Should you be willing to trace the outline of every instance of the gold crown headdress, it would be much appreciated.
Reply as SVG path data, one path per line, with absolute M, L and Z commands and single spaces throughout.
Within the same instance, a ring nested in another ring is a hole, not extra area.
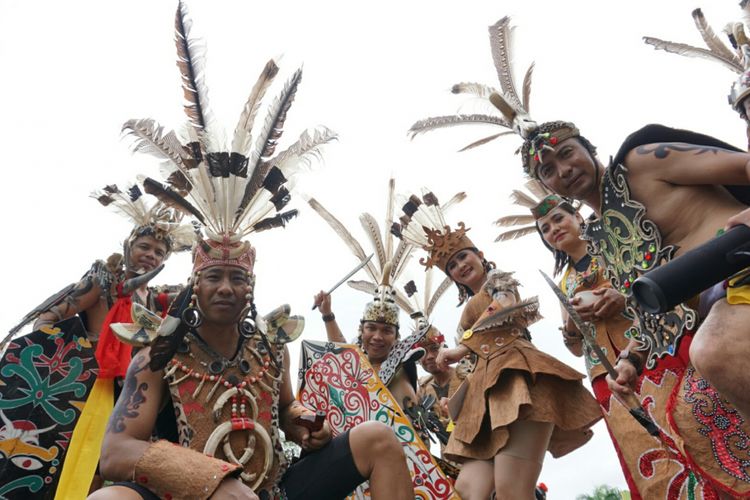
M 201 40 L 191 37 L 192 25 L 184 3 L 180 2 L 176 11 L 175 34 L 179 67 L 185 99 L 184 110 L 188 118 L 185 142 L 173 131 L 167 131 L 152 119 L 132 120 L 125 123 L 123 131 L 135 138 L 134 151 L 150 153 L 161 159 L 166 185 L 149 177 L 144 180 L 144 190 L 171 206 L 195 217 L 204 227 L 207 237 L 197 245 L 194 255 L 194 270 L 198 271 L 210 265 L 221 263 L 238 266 L 252 274 L 255 257 L 254 249 L 242 238 L 252 233 L 283 226 L 297 214 L 297 210 L 282 211 L 290 201 L 290 191 L 295 175 L 317 155 L 321 146 L 337 138 L 333 132 L 324 127 L 304 132 L 296 142 L 280 153 L 276 153 L 288 111 L 295 97 L 302 74 L 301 68 L 295 71 L 270 105 L 255 137 L 254 126 L 265 94 L 280 71 L 274 60 L 268 61 L 251 91 L 242 111 L 229 149 L 210 109 L 205 76 L 205 46 Z
M 134 227 L 124 244 L 126 254 L 136 238 L 143 236 L 151 236 L 164 242 L 167 248 L 167 254 L 191 249 L 196 240 L 196 228 L 190 224 L 182 224 L 183 214 L 167 206 L 160 201 L 150 204 L 146 203 L 143 191 L 138 184 L 133 184 L 125 191 L 120 190 L 117 185 L 112 184 L 91 193 L 91 197 L 97 199 L 102 205 L 110 208 L 133 223 Z
M 423 187 L 421 198 L 413 194 L 407 198 L 403 197 L 402 212 L 398 223 L 393 223 L 391 231 L 401 239 L 421 248 L 428 253 L 428 259 L 421 258 L 420 263 L 429 269 L 435 265 L 445 272 L 448 261 L 459 250 L 476 247 L 466 234 L 469 230 L 461 221 L 454 230 L 447 224 L 444 214 L 446 210 L 454 204 L 463 200 L 467 195 L 462 192 L 457 194 L 445 204 L 441 205 L 435 194 Z
M 525 140 L 520 149 L 524 169 L 527 175 L 535 176 L 537 166 L 542 162 L 545 151 L 553 149 L 556 144 L 572 137 L 581 135 L 573 123 L 560 121 L 539 124 L 530 117 L 529 105 L 534 64 L 530 64 L 525 74 L 522 86 L 522 95 L 518 94 L 514 80 L 511 62 L 512 32 L 510 18 L 505 16 L 489 28 L 491 50 L 501 89 L 478 83 L 460 83 L 453 86 L 452 90 L 454 94 L 468 93 L 480 98 L 488 100 L 502 114 L 486 114 L 454 115 L 433 117 L 418 121 L 408 131 L 412 138 L 419 134 L 441 128 L 467 124 L 485 124 L 502 127 L 510 130 L 494 134 L 475 141 L 460 150 L 462 151 L 486 144 L 499 137 L 513 133 L 520 135 Z
M 371 260 L 364 268 L 371 280 L 349 280 L 348 286 L 376 297 L 376 300 L 368 304 L 363 315 L 363 321 L 378 321 L 378 318 L 383 318 L 383 322 L 398 326 L 399 306 L 402 310 L 409 307 L 409 301 L 391 285 L 401 276 L 411 256 L 414 247 L 407 242 L 401 241 L 394 247 L 393 236 L 389 230 L 394 214 L 395 179 L 389 179 L 384 230 L 382 234 L 377 219 L 367 212 L 360 214 L 359 220 L 377 257 L 375 263 Z M 315 199 L 311 197 L 308 202 L 315 212 L 319 214 L 345 243 L 359 261 L 367 259 L 361 244 L 341 222 Z
M 696 27 L 707 47 L 703 48 L 697 47 L 687 44 L 668 41 L 653 37 L 642 37 L 645 43 L 652 46 L 656 49 L 688 57 L 702 58 L 718 62 L 740 76 L 732 85 L 728 98 L 729 104 L 744 117 L 745 113 L 741 105 L 743 99 L 750 94 L 750 40 L 745 33 L 743 23 L 737 22 L 728 24 L 723 30 L 728 38 L 732 48 L 722 42 L 708 23 L 700 8 L 692 10 L 692 14 Z

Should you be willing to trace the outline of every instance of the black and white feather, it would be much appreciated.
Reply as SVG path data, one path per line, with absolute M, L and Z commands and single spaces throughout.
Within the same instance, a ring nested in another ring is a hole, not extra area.
M 187 124 L 181 132 L 168 131 L 153 120 L 129 120 L 123 127 L 123 132 L 133 139 L 133 151 L 152 154 L 161 161 L 164 183 L 151 179 L 149 185 L 154 194 L 167 204 L 201 221 L 209 238 L 221 242 L 226 235 L 233 241 L 239 240 L 251 233 L 284 226 L 297 212 L 288 208 L 296 176 L 319 157 L 322 147 L 336 139 L 336 134 L 325 127 L 309 129 L 285 149 L 279 151 L 288 112 L 295 98 L 302 76 L 301 67 L 292 73 L 269 103 L 264 98 L 272 89 L 281 71 L 275 60 L 270 60 L 265 64 L 244 105 L 230 142 L 211 111 L 205 67 L 206 48 L 204 43 L 193 35 L 192 24 L 184 2 L 179 2 L 175 20 L 175 41 L 177 49 L 177 65 L 181 75 Z
M 515 133 L 524 137 L 538 126 L 529 115 L 529 106 L 533 68 L 533 62 L 528 68 L 525 74 L 519 95 L 513 72 L 512 55 L 512 35 L 513 29 L 510 24 L 510 18 L 506 16 L 489 27 L 490 45 L 493 61 L 500 85 L 500 89 L 486 84 L 471 82 L 465 82 L 454 84 L 451 90 L 454 94 L 468 95 L 489 101 L 492 105 L 491 109 L 500 113 L 486 114 L 462 114 L 432 117 L 418 121 L 412 125 L 408 132 L 412 139 L 420 134 L 442 128 L 468 124 L 488 125 L 502 128 L 507 130 L 488 135 L 472 142 L 459 151 L 463 151 L 489 143 L 502 136 Z

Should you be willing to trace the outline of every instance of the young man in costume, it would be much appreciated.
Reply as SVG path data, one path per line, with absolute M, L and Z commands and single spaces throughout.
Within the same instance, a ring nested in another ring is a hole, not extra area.
M 715 139 L 698 134 L 651 125 L 630 136 L 606 171 L 596 157 L 594 148 L 570 122 L 550 122 L 539 125 L 528 115 L 528 90 L 521 99 L 516 93 L 507 52 L 510 32 L 508 17 L 489 27 L 493 50 L 503 90 L 488 93 L 490 101 L 502 114 L 486 120 L 519 133 L 525 141 L 521 149 L 525 171 L 559 195 L 580 199 L 591 207 L 600 219 L 587 225 L 586 239 L 592 240 L 593 255 L 600 258 L 615 289 L 629 296 L 634 279 L 656 265 L 708 240 L 730 221 L 745 220 L 749 214 L 747 202 L 737 201 L 743 189 L 727 185 L 748 184 L 749 156 Z M 632 345 L 620 353 L 616 368 L 620 374 L 611 387 L 614 392 L 630 393 L 640 370 L 647 366 L 653 374 L 644 378 L 638 390 L 652 389 L 651 384 L 668 390 L 659 392 L 660 396 L 643 400 L 660 426 L 662 446 L 637 464 L 640 474 L 651 476 L 655 460 L 672 463 L 673 472 L 666 489 L 667 498 L 699 495 L 714 499 L 721 492 L 739 496 L 750 492 L 750 480 L 741 443 L 750 438 L 748 425 L 737 410 L 724 402 L 719 393 L 748 411 L 747 376 L 740 368 L 750 349 L 745 333 L 750 306 L 743 304 L 729 306 L 730 302 L 742 302 L 742 289 L 730 285 L 727 298 L 715 304 L 691 346 L 692 332 L 697 323 L 696 313 L 684 304 L 662 315 L 646 315 L 629 300 L 626 309 L 637 320 L 631 338 L 637 337 L 648 353 L 648 360 Z M 414 125 L 413 132 L 435 128 L 435 121 L 426 120 Z M 688 354 L 699 371 L 717 386 L 714 390 L 689 363 Z M 697 411 L 698 401 L 705 401 L 706 410 Z M 730 436 L 739 436 L 738 441 L 725 441 Z M 523 89 L 529 89 L 529 71 Z
M 162 269 L 164 260 L 173 252 L 189 249 L 194 239 L 194 228 L 188 224 L 179 224 L 182 216 L 161 203 L 147 203 L 140 187 L 136 183 L 124 192 L 113 184 L 91 195 L 104 205 L 114 209 L 134 223 L 134 228 L 123 244 L 124 255 L 114 254 L 105 261 L 97 261 L 78 283 L 67 287 L 30 312 L 10 333 L 6 341 L 26 324 L 35 320 L 35 331 L 12 342 L 2 364 L 15 365 L 20 357 L 23 371 L 18 371 L 9 366 L 6 388 L 3 393 L 5 415 L 11 422 L 40 403 L 34 401 L 30 407 L 12 404 L 15 388 L 33 384 L 31 379 L 18 383 L 10 375 L 13 369 L 19 380 L 33 365 L 39 373 L 38 378 L 49 384 L 49 390 L 60 385 L 80 367 L 80 373 L 75 382 L 68 392 L 56 395 L 56 404 L 63 412 L 34 412 L 30 418 L 38 428 L 45 428 L 52 423 L 54 430 L 41 436 L 41 442 L 65 443 L 58 456 L 44 467 L 27 470 L 22 474 L 13 467 L 4 468 L 0 473 L 5 483 L 11 482 L 11 477 L 23 475 L 28 482 L 48 474 L 37 494 L 45 495 L 47 491 L 56 491 L 62 497 L 86 495 L 92 480 L 95 488 L 99 483 L 95 476 L 99 448 L 104 431 L 104 424 L 114 403 L 114 395 L 120 387 L 112 380 L 124 377 L 131 355 L 131 347 L 120 342 L 110 327 L 110 323 L 131 322 L 131 305 L 135 304 L 147 314 L 166 314 L 171 293 L 177 293 L 175 288 L 148 288 L 148 281 Z M 25 362 L 24 346 L 36 344 L 39 351 Z M 7 444 L 8 428 L 0 443 Z M 64 379 L 58 384 L 56 379 L 62 375 Z M 49 368 L 49 375 L 41 372 Z M 47 392 L 39 387 L 35 391 Z
M 415 354 L 421 356 L 423 352 L 414 352 L 427 334 L 428 323 L 423 322 L 406 338 L 399 340 L 399 317 L 401 309 L 411 315 L 420 311 L 422 315 L 429 314 L 450 283 L 442 283 L 431 296 L 432 290 L 423 290 L 429 299 L 424 306 L 413 303 L 416 286 L 412 281 L 406 296 L 394 286 L 407 267 L 413 247 L 403 241 L 394 246 L 394 237 L 389 230 L 393 218 L 395 199 L 395 180 L 390 178 L 389 182 L 384 232 L 382 236 L 375 218 L 368 213 L 361 214 L 360 220 L 377 257 L 376 262 L 370 261 L 364 268 L 371 281 L 350 281 L 349 285 L 356 289 L 370 294 L 374 299 L 366 305 L 360 322 L 356 343 L 363 349 L 374 368 L 380 371 L 381 379 L 404 409 L 416 405 L 417 375 Z M 342 224 L 316 200 L 311 198 L 307 202 L 337 233 L 361 262 L 366 258 L 361 245 Z M 331 309 L 331 297 L 322 291 L 315 296 L 315 305 L 319 307 L 326 329 L 328 340 L 334 342 L 347 343 Z M 459 193 L 445 205 L 449 206 L 464 199 L 465 194 Z

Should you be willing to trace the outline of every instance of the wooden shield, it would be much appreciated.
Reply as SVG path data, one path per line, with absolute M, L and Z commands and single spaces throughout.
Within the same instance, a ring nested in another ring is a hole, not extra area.
M 303 340 L 301 347 L 301 359 L 298 386 L 298 398 L 304 406 L 310 409 L 325 411 L 333 436 L 340 434 L 363 422 L 370 420 L 378 421 L 390 426 L 403 445 L 415 492 L 415 499 L 458 499 L 449 480 L 436 463 L 429 450 L 420 439 L 394 398 L 375 373 L 364 353 L 355 345 Z M 370 498 L 368 486 L 366 482 L 349 497 L 359 499 Z
M 44 328 L 13 340 L 8 346 L 0 363 L 0 499 L 45 499 L 53 497 L 71 435 L 96 376 L 97 367 L 92 346 L 87 339 L 84 326 L 78 317 L 73 317 L 50 328 Z

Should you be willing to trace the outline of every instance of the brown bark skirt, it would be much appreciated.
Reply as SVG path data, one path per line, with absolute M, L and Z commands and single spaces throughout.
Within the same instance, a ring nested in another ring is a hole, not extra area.
M 548 449 L 554 457 L 560 457 L 585 444 L 593 435 L 590 427 L 602 417 L 600 408 L 595 399 L 582 385 L 583 375 L 555 358 L 540 351 L 525 339 L 517 338 L 488 360 L 480 357 L 475 370 L 467 379 L 469 384 L 462 408 L 445 451 L 445 456 L 451 460 L 464 461 L 473 459 L 490 460 L 507 444 L 509 437 L 508 425 L 520 420 L 554 423 L 554 428 Z

